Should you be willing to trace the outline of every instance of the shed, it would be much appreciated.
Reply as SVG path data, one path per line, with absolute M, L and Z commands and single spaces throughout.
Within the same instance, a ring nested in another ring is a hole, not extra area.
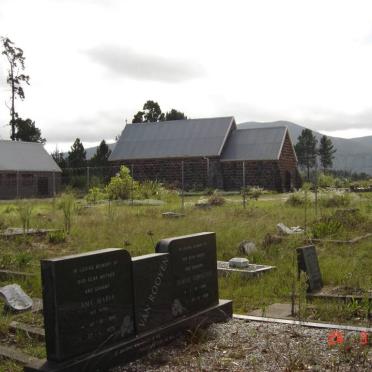
M 59 190 L 61 181 L 61 170 L 52 157 L 44 148 L 43 144 L 31 142 L 0 140 L 0 199 L 8 199 L 34 197 L 47 197 L 52 196 Z

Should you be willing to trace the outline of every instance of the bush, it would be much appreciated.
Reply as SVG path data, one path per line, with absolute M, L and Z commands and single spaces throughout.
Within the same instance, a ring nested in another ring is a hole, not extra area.
M 63 231 L 51 231 L 53 232 L 49 232 L 48 237 L 49 242 L 52 244 L 57 244 L 62 243 L 66 241 L 66 233 Z
M 161 183 L 157 181 L 143 181 L 139 186 L 138 192 L 140 197 L 140 198 L 147 199 L 161 199 L 163 194 L 167 192 L 167 190 L 163 187 Z
M 257 200 L 263 194 L 264 190 L 263 188 L 256 186 L 252 186 L 254 187 L 249 187 L 247 191 L 247 195 L 251 198 Z
M 305 193 L 301 191 L 297 191 L 299 192 L 292 193 L 288 198 L 286 202 L 286 204 L 287 204 L 294 207 L 303 206 L 305 205 L 305 202 L 309 203 L 309 200 L 306 200 L 305 195 Z
M 17 206 L 17 211 L 19 215 L 24 233 L 25 233 L 29 230 L 30 226 L 30 222 L 32 213 L 33 206 L 30 202 L 26 201 L 20 201 Z
M 134 194 L 138 192 L 138 182 L 134 181 L 130 175 L 130 171 L 126 166 L 121 166 L 119 173 L 114 177 L 111 178 L 110 183 L 106 186 L 105 191 L 107 194 L 109 199 L 112 200 L 121 199 L 125 200 L 130 198 L 132 193 Z
M 107 199 L 107 195 L 103 190 L 98 187 L 93 187 L 89 189 L 88 193 L 85 198 L 88 203 L 96 204 L 98 200 L 103 200 Z
M 72 215 L 74 210 L 75 204 L 75 199 L 73 195 L 71 194 L 63 194 L 60 199 L 58 207 L 63 211 L 64 219 L 64 228 L 66 233 L 69 234 L 70 232 Z
M 314 238 L 320 238 L 329 237 L 337 233 L 339 233 L 342 229 L 342 224 L 338 221 L 334 219 L 330 216 L 326 217 L 323 217 L 320 221 L 313 224 L 311 228 L 311 232 L 312 232 Z
M 327 195 L 325 195 L 320 197 L 319 200 L 320 205 L 326 208 L 339 207 L 345 207 L 350 205 L 351 201 L 351 199 L 350 194 L 344 193 L 331 193 Z
M 208 204 L 212 206 L 220 206 L 226 203 L 225 199 L 222 196 L 217 194 L 218 193 L 215 193 L 209 197 L 208 200 Z
M 318 186 L 322 188 L 327 188 L 336 186 L 335 185 L 335 179 L 332 175 L 320 174 L 318 178 Z

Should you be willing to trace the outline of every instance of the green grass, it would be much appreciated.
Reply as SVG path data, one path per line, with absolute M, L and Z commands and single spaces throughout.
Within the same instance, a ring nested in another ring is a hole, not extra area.
M 276 270 L 255 279 L 246 280 L 234 275 L 219 280 L 220 297 L 234 300 L 234 313 L 245 313 L 256 308 L 264 308 L 274 302 L 289 302 L 292 290 L 293 279 L 297 274 L 294 256 L 296 248 L 305 245 L 303 236 L 285 237 L 282 242 L 265 248 L 262 243 L 267 233 L 276 234 L 276 224 L 282 222 L 288 226 L 304 226 L 305 218 L 303 206 L 294 207 L 285 203 L 286 195 L 281 194 L 265 196 L 257 201 L 249 200 L 246 209 L 242 209 L 241 196 L 235 195 L 224 196 L 227 201 L 224 205 L 204 210 L 193 207 L 199 196 L 190 196 L 185 198 L 185 217 L 177 219 L 162 218 L 161 213 L 167 211 L 181 211 L 181 200 L 174 196 L 163 206 L 131 206 L 120 203 L 98 204 L 91 208 L 84 208 L 85 201 L 79 200 L 71 217 L 71 231 L 64 241 L 51 243 L 47 237 L 22 237 L 6 240 L 0 240 L 0 268 L 37 273 L 36 278 L 19 283 L 28 294 L 34 297 L 41 297 L 40 272 L 39 260 L 41 259 L 111 247 L 126 248 L 132 256 L 154 252 L 153 243 L 163 238 L 206 231 L 217 232 L 217 255 L 219 260 L 228 260 L 233 257 L 241 256 L 237 248 L 241 240 L 252 240 L 257 246 L 259 251 L 247 257 L 251 262 L 276 266 Z M 318 245 L 317 250 L 324 284 L 331 286 L 343 286 L 372 289 L 372 238 L 351 246 L 330 244 Z M 365 304 L 361 309 L 354 305 L 320 302 L 313 302 L 311 313 L 312 319 L 328 321 L 367 324 Z M 32 201 L 32 214 L 30 220 L 30 228 L 64 228 L 64 218 L 56 200 Z M 362 197 L 351 195 L 349 208 L 358 208 L 366 221 L 350 229 L 345 226 L 340 233 L 340 238 L 352 238 L 372 231 L 372 196 L 366 193 Z M 14 202 L 1 202 L 0 207 L 0 218 L 6 226 L 20 226 L 21 221 Z M 35 356 L 44 355 L 43 347 L 24 340 L 20 334 L 18 342 L 21 347 Z M 315 218 L 314 206 L 310 204 L 307 209 L 307 225 L 309 235 Z M 28 323 L 42 325 L 41 316 L 31 317 L 24 314 L 18 318 Z M 323 215 L 332 215 L 338 209 L 321 207 L 318 211 L 318 219 Z M 0 325 L 0 335 L 4 336 L 7 320 L 1 320 Z M 0 286 L 9 283 L 0 281 Z

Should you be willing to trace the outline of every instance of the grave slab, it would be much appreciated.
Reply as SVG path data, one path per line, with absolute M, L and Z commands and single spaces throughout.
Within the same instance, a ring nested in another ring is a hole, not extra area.
M 96 351 L 63 363 L 57 363 L 49 361 L 41 361 L 32 363 L 25 367 L 24 372 L 78 372 L 85 371 L 93 372 L 106 371 L 112 366 L 124 364 L 136 359 L 161 346 L 171 343 L 186 330 L 203 327 L 206 327 L 212 323 L 226 321 L 232 317 L 232 302 L 227 300 L 220 300 L 219 304 L 189 316 L 179 319 L 174 320 L 167 325 L 156 329 L 133 338 L 119 343 L 108 348 Z
M 318 261 L 317 255 L 316 251 L 315 246 L 311 245 L 302 247 L 296 249 L 297 253 L 298 272 L 300 276 L 301 271 L 306 273 L 308 277 L 308 287 L 307 292 L 313 292 L 319 290 L 323 287 L 323 283 Z
M 172 287 L 172 313 L 174 317 L 182 316 L 218 304 L 218 290 L 216 244 L 216 235 L 212 232 L 201 233 L 171 238 L 162 240 L 156 245 L 156 253 L 169 253 L 170 257 L 170 263 L 173 286 Z
M 132 263 L 129 253 L 122 249 L 111 248 L 75 255 L 41 261 L 44 318 L 46 345 L 48 360 L 61 361 L 88 352 L 96 351 L 103 347 L 126 338 L 134 334 L 134 318 L 132 272 Z
M 230 275 L 234 273 L 238 274 L 248 279 L 251 278 L 260 276 L 265 273 L 275 269 L 277 268 L 275 266 L 248 264 L 248 266 L 244 268 L 234 268 L 230 267 L 229 262 L 221 261 L 217 261 L 217 265 L 218 273 L 221 276 L 226 276 Z

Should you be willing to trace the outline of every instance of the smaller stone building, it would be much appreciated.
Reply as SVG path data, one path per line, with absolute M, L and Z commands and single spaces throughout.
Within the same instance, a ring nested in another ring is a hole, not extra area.
M 150 123 L 132 124 L 126 125 L 118 142 L 109 159 L 113 164 L 118 165 L 124 164 L 130 168 L 135 179 L 140 181 L 147 180 L 157 180 L 161 182 L 178 186 L 183 185 L 185 189 L 199 189 L 208 187 L 229 190 L 238 190 L 245 186 L 259 186 L 269 190 L 286 191 L 299 187 L 301 182 L 297 166 L 297 158 L 288 131 L 286 127 L 245 129 L 239 129 L 233 117 L 223 117 Z
M 52 157 L 47 152 L 42 144 L 36 143 L 0 140 L 0 199 L 8 199 L 38 197 L 49 197 L 54 195 L 60 189 L 61 179 L 61 170 Z

